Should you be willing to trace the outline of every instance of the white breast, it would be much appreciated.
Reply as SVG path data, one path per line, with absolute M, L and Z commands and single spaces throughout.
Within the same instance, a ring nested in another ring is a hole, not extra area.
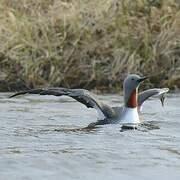
M 140 122 L 138 113 L 137 106 L 136 108 L 132 108 L 124 107 L 123 111 L 120 118 L 121 119 L 121 123 L 124 124 L 139 124 Z

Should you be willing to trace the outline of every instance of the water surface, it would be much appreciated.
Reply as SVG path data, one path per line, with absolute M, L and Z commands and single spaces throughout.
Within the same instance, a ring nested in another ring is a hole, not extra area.
M 165 104 L 165 108 L 162 108 L 159 100 L 155 99 L 150 100 L 145 103 L 141 117 L 144 121 L 159 127 L 159 129 L 151 130 L 120 131 L 120 125 L 106 125 L 90 131 L 71 130 L 81 128 L 86 126 L 90 123 L 96 121 L 97 117 L 95 110 L 86 108 L 85 106 L 67 97 L 42 96 L 34 95 L 23 96 L 16 98 L 8 99 L 8 93 L 0 93 L 0 107 L 1 111 L 0 116 L 0 180 L 12 180 L 16 179 L 21 180 L 60 180 L 58 179 L 69 180 L 73 179 L 100 180 L 102 179 L 111 180 L 123 178 L 126 179 L 167 179 L 180 179 L 180 95 L 174 94 L 168 95 Z M 112 106 L 120 106 L 123 98 L 118 95 L 105 95 L 98 98 Z

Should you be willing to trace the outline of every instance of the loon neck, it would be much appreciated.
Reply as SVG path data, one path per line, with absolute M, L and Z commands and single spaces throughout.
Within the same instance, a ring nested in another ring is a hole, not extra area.
M 138 105 L 137 100 L 138 93 L 138 89 L 137 88 L 133 90 L 130 95 L 125 105 L 126 107 L 131 108 L 137 108 Z

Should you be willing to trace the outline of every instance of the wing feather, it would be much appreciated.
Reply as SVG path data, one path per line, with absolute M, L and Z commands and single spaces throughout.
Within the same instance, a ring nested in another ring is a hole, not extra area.
M 140 110 L 142 106 L 145 101 L 151 97 L 158 97 L 161 101 L 162 105 L 164 104 L 165 94 L 170 90 L 167 88 L 156 88 L 152 89 L 149 89 L 140 93 L 139 92 L 138 99 L 138 106 Z
M 28 94 L 33 94 L 48 95 L 61 96 L 63 95 L 68 96 L 72 98 L 85 105 L 86 107 L 91 108 L 95 108 L 101 116 L 101 119 L 103 114 L 104 118 L 109 118 L 113 117 L 115 112 L 114 111 L 111 107 L 99 101 L 95 95 L 89 91 L 84 89 L 76 89 L 58 88 L 39 88 L 37 89 L 28 90 L 16 93 L 11 96 L 10 97 L 10 98 L 21 95 Z

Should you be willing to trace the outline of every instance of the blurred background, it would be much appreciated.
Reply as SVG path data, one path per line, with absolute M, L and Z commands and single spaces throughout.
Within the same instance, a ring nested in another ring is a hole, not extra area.
M 69 88 L 83 88 L 111 92 L 119 92 L 122 88 L 122 82 L 125 76 L 129 73 L 136 73 L 140 75 L 155 75 L 142 87 L 161 87 L 166 86 L 173 90 L 178 90 L 180 87 L 180 0 L 91 0 L 6 0 L 0 0 L 0 91 L 13 91 L 28 88 L 34 88 L 40 86 L 61 86 Z

